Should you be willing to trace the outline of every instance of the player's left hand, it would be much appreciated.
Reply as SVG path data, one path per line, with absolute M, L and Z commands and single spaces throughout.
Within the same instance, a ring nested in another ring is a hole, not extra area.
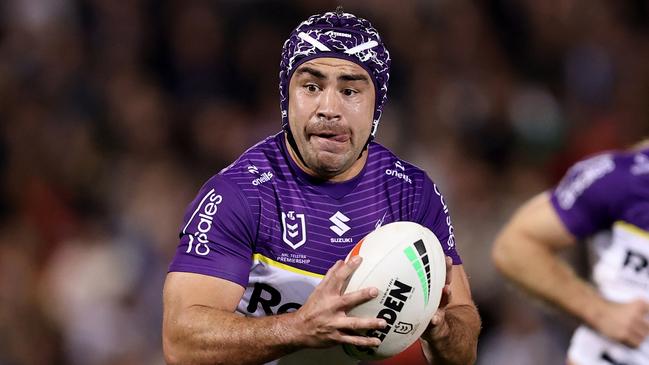
M 427 328 L 423 333 L 421 338 L 429 342 L 434 342 L 438 338 L 442 338 L 447 336 L 449 332 L 449 326 L 445 319 L 446 308 L 450 302 L 452 293 L 450 285 L 452 277 L 452 259 L 447 256 L 446 259 L 446 276 L 445 285 L 442 290 L 440 304 Z

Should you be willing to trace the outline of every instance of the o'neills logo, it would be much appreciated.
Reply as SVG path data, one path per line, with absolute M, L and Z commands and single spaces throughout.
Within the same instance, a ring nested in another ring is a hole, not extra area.
M 405 167 L 402 165 L 400 161 L 396 161 L 395 164 L 395 168 L 393 169 L 386 169 L 385 172 L 386 175 L 395 177 L 399 179 L 401 179 L 409 183 L 410 184 L 412 184 L 412 180 L 409 176 L 405 174 Z
M 386 169 L 385 171 L 386 175 L 391 176 L 398 177 L 396 178 L 402 179 L 410 184 L 412 184 L 412 182 L 411 178 L 407 175 L 398 171 L 395 169 Z
M 272 172 L 265 172 L 261 174 L 261 176 L 253 180 L 252 183 L 255 186 L 257 186 L 263 183 L 267 182 L 271 180 L 273 176 Z
M 190 253 L 193 249 L 196 254 L 203 256 L 209 254 L 210 250 L 208 243 L 209 242 L 208 233 L 211 229 L 213 225 L 213 219 L 218 210 L 218 206 L 223 200 L 223 196 L 216 194 L 214 189 L 211 189 L 201 201 L 196 209 L 183 229 L 183 234 L 185 234 L 187 229 L 197 216 L 199 220 L 196 226 L 196 231 L 189 235 L 189 244 L 186 253 Z M 199 241 L 194 245 L 194 240 Z

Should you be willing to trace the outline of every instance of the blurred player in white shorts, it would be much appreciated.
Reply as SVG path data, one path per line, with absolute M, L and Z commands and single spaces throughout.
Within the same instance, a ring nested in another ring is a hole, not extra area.
M 497 238 L 493 250 L 493 259 L 498 269 L 509 279 L 527 291 L 578 318 L 582 323 L 573 336 L 568 353 L 568 365 L 638 365 L 649 364 L 649 241 L 649 140 L 645 140 L 629 150 L 602 153 L 579 162 L 570 169 L 558 186 L 531 199 L 516 212 Z M 594 287 L 576 275 L 569 265 L 559 258 L 558 252 L 585 239 L 595 237 L 592 241 L 597 256 L 592 275 Z

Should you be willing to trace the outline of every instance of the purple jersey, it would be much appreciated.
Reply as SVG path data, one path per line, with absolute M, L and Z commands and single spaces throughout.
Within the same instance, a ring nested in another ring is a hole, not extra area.
M 593 242 L 597 260 L 594 265 L 592 278 L 602 296 L 611 301 L 626 302 L 638 299 L 649 301 L 649 149 L 630 152 L 601 154 L 575 164 L 552 193 L 551 201 L 565 227 L 578 238 L 585 238 L 600 233 Z M 583 325 L 576 330 L 569 351 L 570 360 L 580 364 L 598 364 L 606 357 L 619 364 L 649 364 L 649 340 L 645 340 L 638 349 L 632 349 L 608 339 L 587 326 Z
M 302 172 L 288 155 L 284 141 L 284 134 L 280 133 L 263 141 L 247 151 L 234 163 L 210 179 L 203 187 L 186 212 L 176 255 L 170 267 L 170 271 L 186 271 L 221 277 L 246 287 L 254 255 L 260 255 L 299 269 L 322 275 L 339 259 L 344 259 L 356 242 L 380 225 L 395 221 L 415 221 L 431 229 L 442 243 L 444 251 L 457 264 L 462 263 L 455 249 L 453 229 L 443 197 L 437 188 L 422 170 L 401 160 L 378 143 L 369 145 L 369 160 L 361 173 L 350 181 L 339 183 L 321 182 Z
M 649 232 L 649 156 L 649 148 L 642 151 L 626 153 L 609 153 L 597 155 L 577 163 L 571 168 L 552 194 L 552 203 L 565 226 L 578 238 L 584 238 L 598 232 L 611 229 L 615 222 L 622 221 Z
M 169 270 L 197 273 L 214 276 L 237 283 L 246 289 L 236 311 L 244 315 L 259 316 L 283 313 L 300 307 L 336 260 L 344 259 L 353 246 L 378 226 L 396 221 L 415 221 L 427 227 L 436 234 L 446 254 L 457 264 L 462 263 L 456 251 L 452 225 L 443 196 L 424 171 L 399 159 L 379 143 L 369 143 L 369 158 L 364 168 L 354 179 L 340 183 L 323 182 L 304 173 L 289 156 L 282 132 L 261 142 L 247 151 L 236 161 L 207 182 L 187 209 L 181 229 L 178 248 Z M 310 358 L 304 357 L 297 359 L 298 363 L 320 358 L 327 363 L 344 363 L 345 356 L 319 353 Z

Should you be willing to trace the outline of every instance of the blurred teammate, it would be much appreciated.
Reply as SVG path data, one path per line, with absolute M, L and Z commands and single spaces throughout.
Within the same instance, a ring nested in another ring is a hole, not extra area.
M 573 336 L 568 354 L 568 363 L 572 365 L 636 365 L 649 364 L 649 238 L 649 141 L 645 141 L 629 151 L 603 153 L 575 164 L 555 189 L 531 199 L 516 212 L 497 239 L 492 253 L 495 264 L 503 274 L 526 290 L 575 316 L 583 322 Z M 596 289 L 577 276 L 567 264 L 558 257 L 559 251 L 597 233 L 604 233 L 597 240 L 593 240 L 598 257 L 593 273 Z
M 356 242 L 380 225 L 402 220 L 417 221 L 435 232 L 448 256 L 447 272 L 451 273 L 442 304 L 422 337 L 422 347 L 429 361 L 436 364 L 466 364 L 474 362 L 480 320 L 471 298 L 468 282 L 455 247 L 452 225 L 441 193 L 423 171 L 398 158 L 373 140 L 387 94 L 390 57 L 376 30 L 365 20 L 341 11 L 311 17 L 296 28 L 284 44 L 280 69 L 280 89 L 283 130 L 252 147 L 231 165 L 207 181 L 187 210 L 176 255 L 171 264 L 164 291 L 163 343 L 166 360 L 173 364 L 250 364 L 254 363 L 341 364 L 353 362 L 337 345 L 379 346 L 379 339 L 355 334 L 353 330 L 383 329 L 386 325 L 385 320 L 353 318 L 346 315 L 345 311 L 378 295 L 375 287 L 344 295 L 340 294 L 345 282 L 359 264 L 359 260 L 341 262 Z

